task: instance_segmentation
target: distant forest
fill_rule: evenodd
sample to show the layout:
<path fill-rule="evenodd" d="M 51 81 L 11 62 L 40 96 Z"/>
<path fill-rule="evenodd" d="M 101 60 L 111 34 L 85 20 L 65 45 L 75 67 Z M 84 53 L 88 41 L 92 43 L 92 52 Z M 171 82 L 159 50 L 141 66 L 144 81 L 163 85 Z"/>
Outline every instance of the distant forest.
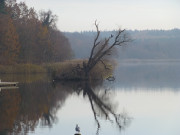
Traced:
<path fill-rule="evenodd" d="M 178 29 L 174 29 L 170 30 L 143 30 L 141 31 L 137 30 L 133 31 L 131 30 L 127 30 L 127 34 L 134 40 L 131 42 L 126 46 L 119 47 L 117 50 L 118 50 L 117 55 L 116 55 L 119 60 L 134 59 L 180 59 L 180 30 Z M 86 31 L 84 32 L 78 32 L 70 33 L 66 32 L 65 34 L 67 38 L 68 38 L 70 42 L 76 58 L 87 58 L 90 52 L 94 38 L 95 38 L 96 32 L 90 31 Z M 101 34 L 101 38 L 107 37 L 111 35 L 111 33 L 113 33 L 116 31 L 102 31 Z"/>
<path fill-rule="evenodd" d="M 42 11 L 37 13 L 34 8 L 30 8 L 23 2 L 17 3 L 16 0 L 1 0 L 0 3 L 0 64 L 28 63 L 34 63 L 38 64 L 48 62 L 54 62 L 61 61 L 72 58 L 73 55 L 70 44 L 68 40 L 63 33 L 58 30 L 56 26 L 57 16 L 53 15 L 51 11 Z"/>

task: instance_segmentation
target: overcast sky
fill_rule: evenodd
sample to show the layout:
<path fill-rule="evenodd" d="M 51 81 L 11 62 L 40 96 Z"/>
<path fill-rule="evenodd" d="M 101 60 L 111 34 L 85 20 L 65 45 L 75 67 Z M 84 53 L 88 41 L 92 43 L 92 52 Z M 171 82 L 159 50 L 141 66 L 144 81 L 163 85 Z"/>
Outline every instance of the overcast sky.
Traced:
<path fill-rule="evenodd" d="M 180 16 L 179 18 L 180 10 L 180 0 L 17 0 L 17 2 L 21 1 L 25 1 L 29 7 L 34 7 L 38 11 L 42 9 L 46 10 L 50 9 L 58 16 L 58 20 L 57 27 L 62 31 L 71 31 L 71 32 L 75 31 L 94 30 L 94 23 L 96 19 L 99 24 L 100 30 L 113 30 L 119 28 L 119 27 L 127 29 L 132 29 L 132 30 L 136 29 L 140 30 L 147 29 L 167 29 L 180 28 Z"/>

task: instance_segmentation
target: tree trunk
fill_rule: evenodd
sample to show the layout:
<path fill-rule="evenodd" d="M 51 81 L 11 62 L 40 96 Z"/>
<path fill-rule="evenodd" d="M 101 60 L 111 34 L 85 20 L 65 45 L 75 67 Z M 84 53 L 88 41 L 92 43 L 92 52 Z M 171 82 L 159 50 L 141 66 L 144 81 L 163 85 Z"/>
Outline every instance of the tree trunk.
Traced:
<path fill-rule="evenodd" d="M 89 81 L 90 76 L 89 75 L 89 68 L 86 62 L 83 62 L 83 66 L 84 74 L 84 79 L 88 81 Z"/>

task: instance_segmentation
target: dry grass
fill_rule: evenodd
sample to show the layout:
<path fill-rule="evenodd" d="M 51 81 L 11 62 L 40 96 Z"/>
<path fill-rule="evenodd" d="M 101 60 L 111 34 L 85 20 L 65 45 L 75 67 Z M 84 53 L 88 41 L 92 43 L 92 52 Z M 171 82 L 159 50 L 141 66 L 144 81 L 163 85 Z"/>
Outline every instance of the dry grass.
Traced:
<path fill-rule="evenodd" d="M 50 74 L 51 73 L 53 78 L 57 78 L 56 77 L 63 79 L 65 78 L 71 80 L 78 79 L 82 79 L 83 75 L 83 73 L 79 73 L 79 74 L 73 72 L 73 69 L 75 69 L 75 67 L 79 64 L 82 69 L 82 64 L 84 60 L 68 60 L 70 61 L 66 61 L 52 64 L 47 64 L 43 66 L 47 69 L 47 70 Z M 97 64 L 90 73 L 91 80 L 92 79 L 103 79 L 108 77 L 111 76 L 114 68 L 114 66 L 112 66 L 113 63 L 107 61 L 106 63 L 108 66 L 109 70 L 105 70 L 104 65 L 100 63 Z"/>
<path fill-rule="evenodd" d="M 39 65 L 29 64 L 17 64 L 15 65 L 0 65 L 0 73 L 3 74 L 26 74 L 41 73 L 45 73 L 46 71 L 43 67 Z"/>
<path fill-rule="evenodd" d="M 87 60 L 75 59 L 77 60 L 70 60 L 62 62 L 45 64 L 40 65 L 30 64 L 25 64 L 7 65 L 0 65 L 0 74 L 27 74 L 44 73 L 48 73 L 53 76 L 51 77 L 53 78 L 57 77 L 57 76 L 62 78 L 63 80 L 64 78 L 72 80 L 77 79 L 82 79 L 83 75 L 83 72 L 79 73 L 74 73 L 73 70 L 79 63 L 79 65 L 82 69 L 83 60 L 87 62 Z M 93 69 L 90 73 L 91 80 L 92 79 L 103 79 L 108 77 L 113 74 L 112 73 L 114 69 L 115 66 L 114 62 L 112 62 L 106 61 L 106 65 L 108 65 L 109 70 L 105 70 L 104 66 L 102 63 L 98 63 Z"/>

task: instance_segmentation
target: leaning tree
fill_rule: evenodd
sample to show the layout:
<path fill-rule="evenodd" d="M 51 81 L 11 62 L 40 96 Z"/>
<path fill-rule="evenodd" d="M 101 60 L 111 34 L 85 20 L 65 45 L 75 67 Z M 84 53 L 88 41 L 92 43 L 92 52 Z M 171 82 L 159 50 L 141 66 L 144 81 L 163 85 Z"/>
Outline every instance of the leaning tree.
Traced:
<path fill-rule="evenodd" d="M 116 34 L 112 34 L 108 37 L 107 37 L 102 40 L 100 38 L 100 32 L 99 27 L 97 23 L 97 21 L 95 21 L 95 25 L 97 33 L 93 43 L 93 48 L 92 46 L 91 52 L 89 58 L 87 62 L 84 61 L 83 64 L 83 68 L 82 68 L 84 72 L 85 79 L 89 79 L 89 74 L 92 69 L 99 63 L 102 63 L 105 69 L 108 69 L 105 60 L 106 56 L 112 56 L 116 47 L 122 46 L 127 44 L 128 42 L 132 41 L 127 34 L 125 30 L 126 29 L 118 29 L 116 32 Z"/>
<path fill-rule="evenodd" d="M 77 64 L 70 72 L 64 73 L 63 74 L 59 76 L 55 76 L 55 79 L 60 80 L 88 80 L 86 81 L 90 80 L 90 74 L 93 69 L 97 64 L 101 63 L 105 69 L 105 70 L 109 69 L 108 66 L 108 62 L 105 61 L 107 60 L 106 58 L 113 55 L 115 53 L 116 47 L 124 46 L 125 45 L 129 42 L 132 41 L 127 34 L 125 30 L 126 29 L 119 29 L 115 32 L 117 33 L 110 34 L 110 36 L 103 39 L 101 39 L 100 30 L 99 31 L 99 26 L 95 20 L 96 33 L 97 32 L 95 37 L 91 51 L 88 60 L 84 60 L 81 67 L 81 64 Z M 73 79 L 72 75 L 76 75 L 75 76 Z"/>

